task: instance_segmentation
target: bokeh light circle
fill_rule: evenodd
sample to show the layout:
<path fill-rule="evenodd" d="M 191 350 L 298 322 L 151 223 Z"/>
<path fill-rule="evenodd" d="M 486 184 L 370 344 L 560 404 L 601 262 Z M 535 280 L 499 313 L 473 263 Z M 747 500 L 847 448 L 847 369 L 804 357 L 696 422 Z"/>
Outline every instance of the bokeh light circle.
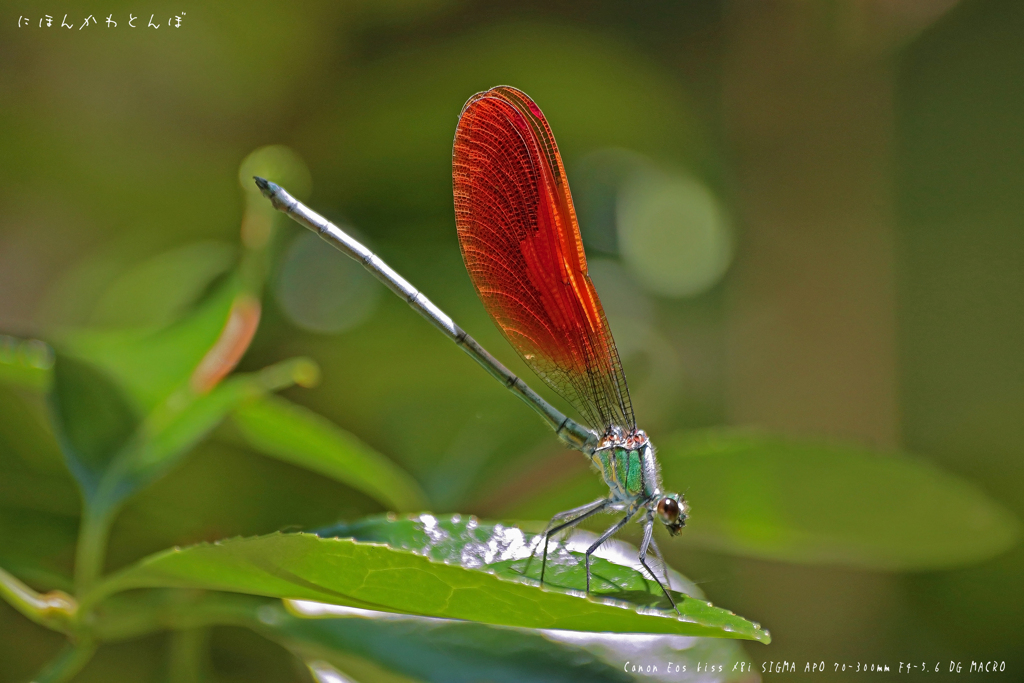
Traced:
<path fill-rule="evenodd" d="M 288 248 L 276 281 L 275 294 L 280 305 L 288 318 L 300 328 L 317 333 L 340 333 L 356 327 L 366 320 L 377 306 L 381 289 L 373 277 L 363 269 L 361 265 L 339 253 L 312 232 L 302 231 Z M 344 227 L 345 232 L 354 233 L 350 227 Z"/>
<path fill-rule="evenodd" d="M 702 293 L 719 281 L 727 269 L 732 257 L 733 241 L 730 226 L 724 210 L 712 192 L 702 183 L 688 175 L 645 168 L 630 175 L 619 187 L 616 208 L 616 220 L 620 253 L 631 272 L 652 293 L 672 297 L 690 297 Z"/>
<path fill-rule="evenodd" d="M 269 145 L 257 149 L 248 155 L 242 163 L 239 170 L 239 182 L 246 191 L 258 195 L 259 191 L 253 180 L 253 176 L 259 176 L 281 185 L 293 196 L 302 200 L 307 199 L 312 189 L 311 174 L 302 158 L 289 147 L 282 145 Z"/>

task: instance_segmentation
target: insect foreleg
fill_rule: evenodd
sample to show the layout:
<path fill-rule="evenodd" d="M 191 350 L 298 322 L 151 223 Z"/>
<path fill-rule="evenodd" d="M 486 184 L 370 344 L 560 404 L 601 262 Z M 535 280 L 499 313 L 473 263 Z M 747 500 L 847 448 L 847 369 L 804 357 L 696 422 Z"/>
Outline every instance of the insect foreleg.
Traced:
<path fill-rule="evenodd" d="M 653 539 L 654 520 L 652 515 L 649 512 L 645 519 L 643 540 L 640 547 L 638 557 L 639 562 L 655 581 L 668 599 L 674 610 L 679 613 L 678 608 L 673 598 L 666 587 L 649 566 L 646 561 L 647 550 L 651 546 Z M 666 583 L 670 583 L 667 576 L 667 566 L 662 558 L 662 563 L 666 570 Z M 655 545 L 655 552 L 660 557 L 660 553 Z"/>

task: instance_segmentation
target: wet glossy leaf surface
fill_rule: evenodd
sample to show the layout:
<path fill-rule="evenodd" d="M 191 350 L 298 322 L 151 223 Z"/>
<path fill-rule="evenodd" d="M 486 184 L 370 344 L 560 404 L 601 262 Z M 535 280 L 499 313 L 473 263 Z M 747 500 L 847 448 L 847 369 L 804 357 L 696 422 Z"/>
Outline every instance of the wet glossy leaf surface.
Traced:
<path fill-rule="evenodd" d="M 340 524 L 317 533 L 323 536 L 351 537 L 363 541 L 383 542 L 392 547 L 407 549 L 437 561 L 485 570 L 507 580 L 519 581 L 526 579 L 539 586 L 542 561 L 539 541 L 536 536 L 525 534 L 518 528 L 484 522 L 460 515 L 438 516 L 425 514 L 401 518 L 393 516 L 375 516 L 350 524 Z M 591 558 L 591 595 L 667 611 L 672 609 L 660 587 L 636 562 L 637 549 L 625 543 L 609 540 Z M 583 551 L 595 540 L 593 535 L 579 532 L 566 544 L 550 543 L 544 586 L 577 592 L 586 592 L 586 576 Z M 683 615 L 705 625 L 713 625 L 726 630 L 737 627 L 739 621 L 750 628 L 750 623 L 703 600 L 703 594 L 692 582 L 676 572 L 670 570 L 673 598 Z M 651 565 L 661 571 L 660 564 L 652 561 Z"/>
<path fill-rule="evenodd" d="M 437 561 L 472 568 L 482 568 L 503 578 L 513 580 L 530 579 L 539 584 L 542 552 L 538 536 L 525 533 L 516 527 L 480 521 L 474 517 L 458 515 L 438 516 L 422 514 L 410 516 L 381 515 L 369 517 L 353 523 L 342 523 L 317 531 L 319 536 L 350 538 L 361 541 L 384 543 L 391 547 L 409 550 Z M 598 549 L 591 561 L 593 594 L 624 598 L 629 595 L 633 602 L 669 609 L 669 605 L 657 584 L 638 568 L 636 547 L 611 539 Z M 592 535 L 580 531 L 567 543 L 550 542 L 544 585 L 570 590 L 586 591 L 586 583 L 583 551 L 593 540 Z M 678 598 L 704 598 L 699 589 L 683 576 L 672 571 L 672 584 Z"/>

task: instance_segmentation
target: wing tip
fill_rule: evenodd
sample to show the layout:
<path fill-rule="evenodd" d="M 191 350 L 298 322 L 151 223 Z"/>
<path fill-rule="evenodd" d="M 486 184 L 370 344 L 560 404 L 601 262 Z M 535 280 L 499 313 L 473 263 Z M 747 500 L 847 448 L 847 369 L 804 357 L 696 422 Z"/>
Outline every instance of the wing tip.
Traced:
<path fill-rule="evenodd" d="M 469 108 L 478 101 L 491 98 L 499 100 L 508 104 L 521 111 L 524 104 L 531 113 L 543 119 L 543 114 L 532 98 L 520 89 L 509 85 L 496 85 L 486 90 L 475 93 L 464 104 L 459 116 L 460 120 Z M 517 103 L 516 98 L 520 99 Z"/>

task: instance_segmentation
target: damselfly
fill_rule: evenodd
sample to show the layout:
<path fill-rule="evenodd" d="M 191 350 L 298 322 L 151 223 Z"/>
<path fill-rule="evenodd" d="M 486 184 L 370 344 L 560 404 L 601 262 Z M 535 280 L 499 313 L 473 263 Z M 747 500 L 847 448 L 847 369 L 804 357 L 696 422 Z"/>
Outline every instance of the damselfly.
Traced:
<path fill-rule="evenodd" d="M 625 515 L 596 539 L 585 553 L 587 592 L 591 589 L 591 554 L 639 513 L 645 528 L 637 559 L 676 607 L 667 585 L 662 582 L 646 562 L 649 548 L 664 562 L 653 536 L 655 519 L 663 523 L 673 537 L 684 527 L 688 509 L 683 496 L 663 491 L 654 448 L 645 432 L 637 428 L 622 365 L 602 306 L 590 278 L 577 220 L 562 161 L 549 126 L 540 109 L 525 93 L 505 85 L 474 95 L 463 108 L 456 131 L 453 153 L 453 181 L 456 223 L 464 262 L 485 308 L 511 345 L 540 378 L 579 411 L 583 425 L 562 414 L 499 362 L 430 301 L 359 242 L 267 180 L 255 178 L 257 185 L 276 207 L 361 264 L 538 413 L 565 443 L 587 455 L 609 488 L 608 496 L 554 516 L 545 530 L 540 580 L 543 584 L 550 538 L 596 514 L 613 510 Z"/>

